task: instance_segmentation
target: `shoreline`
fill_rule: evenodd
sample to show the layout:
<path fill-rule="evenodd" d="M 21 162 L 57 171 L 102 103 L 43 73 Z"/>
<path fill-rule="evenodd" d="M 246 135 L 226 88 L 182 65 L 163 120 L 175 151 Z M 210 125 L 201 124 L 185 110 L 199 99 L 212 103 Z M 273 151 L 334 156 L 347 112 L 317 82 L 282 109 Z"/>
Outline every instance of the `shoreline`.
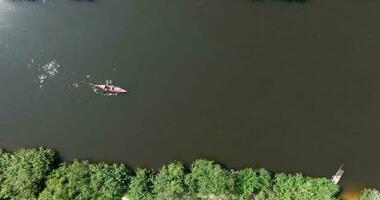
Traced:
<path fill-rule="evenodd" d="M 0 193 L 0 198 L 10 196 L 15 199 L 21 198 L 18 193 L 8 192 L 6 188 L 14 188 L 21 187 L 20 190 L 30 191 L 27 195 L 43 200 L 60 198 L 64 196 L 66 200 L 75 199 L 71 194 L 78 194 L 89 195 L 89 199 L 108 199 L 104 195 L 114 198 L 116 197 L 120 199 L 126 195 L 132 200 L 149 198 L 158 199 L 166 198 L 173 199 L 192 198 L 211 199 L 207 197 L 230 199 L 249 199 L 254 196 L 262 200 L 268 199 L 298 198 L 304 194 L 306 199 L 321 200 L 334 199 L 338 197 L 343 200 L 354 200 L 358 199 L 363 188 L 349 189 L 345 190 L 337 184 L 329 177 L 312 177 L 297 173 L 272 172 L 262 168 L 228 169 L 212 160 L 200 159 L 194 160 L 190 166 L 186 166 L 178 161 L 173 161 L 163 166 L 158 170 L 146 168 L 137 168 L 133 169 L 121 163 L 90 162 L 86 160 L 66 162 L 61 161 L 55 149 L 39 147 L 40 148 L 19 149 L 13 152 L 7 152 L 0 149 L 0 175 L 5 176 L 0 181 L 0 189 L 4 194 Z M 19 180 L 28 179 L 26 186 L 15 185 Z M 32 185 L 39 185 L 34 189 L 27 189 Z"/>

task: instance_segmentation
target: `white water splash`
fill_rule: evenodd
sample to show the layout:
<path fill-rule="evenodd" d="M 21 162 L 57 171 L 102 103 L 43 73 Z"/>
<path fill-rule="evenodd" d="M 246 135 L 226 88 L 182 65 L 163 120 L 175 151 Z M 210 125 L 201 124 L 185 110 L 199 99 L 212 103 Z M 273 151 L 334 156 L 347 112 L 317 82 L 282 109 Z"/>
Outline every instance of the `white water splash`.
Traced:
<path fill-rule="evenodd" d="M 118 96 L 118 94 L 114 93 L 105 93 L 104 96 Z"/>
<path fill-rule="evenodd" d="M 51 80 L 53 78 L 59 73 L 58 69 L 60 68 L 60 65 L 54 60 L 49 63 L 42 66 L 40 66 L 42 67 L 38 70 L 42 73 L 38 75 L 38 77 L 40 84 L 40 88 L 44 87 L 43 86 L 43 83 L 47 80 Z"/>
<path fill-rule="evenodd" d="M 79 87 L 79 83 L 73 83 L 73 85 L 72 83 L 73 87 L 78 88 Z"/>

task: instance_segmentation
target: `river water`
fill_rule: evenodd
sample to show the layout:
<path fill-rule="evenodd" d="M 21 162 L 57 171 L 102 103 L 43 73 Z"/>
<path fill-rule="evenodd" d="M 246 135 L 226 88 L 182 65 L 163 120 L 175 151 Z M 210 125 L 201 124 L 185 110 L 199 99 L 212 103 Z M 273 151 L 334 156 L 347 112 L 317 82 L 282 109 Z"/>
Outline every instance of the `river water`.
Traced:
<path fill-rule="evenodd" d="M 175 159 L 188 163 L 196 158 L 205 157 L 216 160 L 230 167 L 263 166 L 271 170 L 292 172 L 300 171 L 313 176 L 331 176 L 341 163 L 345 164 L 346 173 L 343 179 L 343 186 L 371 185 L 380 187 L 380 162 L 378 158 L 380 131 L 380 27 L 378 23 L 380 16 L 380 1 L 368 0 L 313 0 L 306 3 L 293 3 L 277 1 L 223 0 L 160 0 L 154 1 L 140 0 L 84 1 L 54 0 L 31 2 L 14 2 L 0 0 L 0 109 L 0 145 L 10 150 L 21 147 L 48 146 L 56 148 L 64 159 L 83 159 L 125 162 L 131 166 L 156 167 Z M 129 94 L 121 96 L 105 96 L 95 93 L 87 83 L 101 83 L 107 79 L 130 90 Z"/>

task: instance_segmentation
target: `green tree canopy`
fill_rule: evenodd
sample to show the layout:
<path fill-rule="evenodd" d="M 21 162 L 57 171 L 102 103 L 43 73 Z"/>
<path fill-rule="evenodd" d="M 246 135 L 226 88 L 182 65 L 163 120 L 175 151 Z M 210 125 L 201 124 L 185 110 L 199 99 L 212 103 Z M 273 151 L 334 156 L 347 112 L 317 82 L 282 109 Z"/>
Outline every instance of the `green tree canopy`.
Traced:
<path fill-rule="evenodd" d="M 5 153 L 1 152 L 0 161 L 0 170 L 2 170 L 0 190 L 0 199 L 17 199 L 24 200 L 36 199 L 39 193 L 43 188 L 45 180 L 47 176 L 52 170 L 55 158 L 55 153 L 52 149 L 38 148 L 34 148 L 32 149 L 21 149 L 17 151 L 10 155 Z"/>
<path fill-rule="evenodd" d="M 90 167 L 90 185 L 94 198 L 95 199 L 110 200 L 117 199 L 121 199 L 122 196 L 126 194 L 130 177 L 130 173 L 126 166 L 122 164 L 113 164 L 111 165 L 103 163 L 96 164 L 91 164 Z"/>
<path fill-rule="evenodd" d="M 86 161 L 81 162 L 75 161 L 71 164 L 63 164 L 58 169 L 53 171 L 53 174 L 49 178 L 45 189 L 42 193 L 40 197 L 41 200 L 59 200 L 63 199 L 67 200 L 74 199 L 88 200 L 93 199 L 111 200 L 115 199 L 119 199 L 126 193 L 129 179 L 129 172 L 125 165 L 118 165 L 116 164 L 110 165 L 103 163 L 98 163 L 90 164 Z"/>
<path fill-rule="evenodd" d="M 280 173 L 273 176 L 264 169 L 254 169 L 248 168 L 236 171 L 229 171 L 212 161 L 201 159 L 194 161 L 189 171 L 185 169 L 182 163 L 176 161 L 162 167 L 157 174 L 151 169 L 137 169 L 134 173 L 122 164 L 90 163 L 86 161 L 75 161 L 71 163 L 62 163 L 54 170 L 56 158 L 54 150 L 42 148 L 21 149 L 13 153 L 7 153 L 0 149 L 0 200 L 120 200 L 126 193 L 129 200 L 171 200 L 180 199 L 191 200 L 195 199 L 222 200 L 235 200 L 239 199 L 245 200 L 335 200 L 339 191 L 339 186 L 332 183 L 328 178 L 316 178 L 306 177 L 300 174 L 288 174 Z M 362 191 L 361 200 L 380 200 L 380 191 L 373 189 L 366 189 Z"/>
<path fill-rule="evenodd" d="M 144 169 L 137 169 L 136 172 L 135 176 L 131 178 L 131 181 L 129 187 L 128 195 L 127 195 L 130 200 L 149 200 L 153 199 L 152 191 L 153 187 L 153 182 L 154 174 L 152 170 Z"/>
<path fill-rule="evenodd" d="M 267 170 L 263 169 L 255 170 L 251 168 L 245 168 L 247 169 L 240 170 L 235 173 L 235 189 L 238 194 L 240 194 L 242 200 L 243 199 L 252 199 L 252 194 L 257 194 L 262 191 L 265 190 L 269 189 L 270 185 L 271 176 L 269 172 Z"/>
<path fill-rule="evenodd" d="M 69 200 L 73 199 L 84 200 L 90 200 L 92 196 L 90 185 L 90 180 L 89 163 L 85 161 L 81 162 L 75 161 L 71 164 L 64 163 L 49 176 L 46 185 L 46 187 L 39 197 L 40 200 Z"/>
<path fill-rule="evenodd" d="M 293 199 L 302 200 L 331 200 L 336 199 L 336 196 L 339 191 L 339 186 L 335 185 L 329 180 L 325 178 L 316 178 L 304 177 L 300 174 L 292 175 L 288 175 L 281 173 L 275 176 L 273 188 L 274 195 L 275 199 L 290 200 L 295 200 Z"/>
<path fill-rule="evenodd" d="M 9 163 L 10 158 L 10 154 L 5 152 L 1 149 L 0 150 L 0 187 L 1 189 L 1 185 L 4 179 L 4 175 L 3 177 L 4 171 L 5 171 L 7 166 Z"/>
<path fill-rule="evenodd" d="M 179 162 L 173 162 L 168 165 L 161 168 L 158 174 L 157 174 L 153 180 L 153 191 L 156 196 L 156 199 L 180 199 L 182 195 L 183 195 L 185 191 L 184 184 L 184 179 L 185 175 L 184 170 L 184 166 Z"/>
<path fill-rule="evenodd" d="M 214 163 L 213 161 L 203 160 L 205 159 L 199 159 L 194 162 L 191 166 L 191 170 L 190 174 L 186 175 L 185 182 L 188 187 L 190 192 L 199 194 L 200 196 L 217 195 L 215 196 L 222 195 L 227 195 L 233 192 L 234 186 L 234 179 L 230 173 L 219 165 Z"/>
<path fill-rule="evenodd" d="M 374 189 L 364 189 L 361 194 L 360 200 L 380 200 L 380 192 L 378 190 Z"/>

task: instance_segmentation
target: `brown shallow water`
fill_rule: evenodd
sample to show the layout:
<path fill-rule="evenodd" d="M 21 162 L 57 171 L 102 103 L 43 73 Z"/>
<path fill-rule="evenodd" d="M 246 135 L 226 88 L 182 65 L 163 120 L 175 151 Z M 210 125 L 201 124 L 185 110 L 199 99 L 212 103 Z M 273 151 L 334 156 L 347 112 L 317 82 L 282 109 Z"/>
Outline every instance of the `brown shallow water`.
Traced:
<path fill-rule="evenodd" d="M 364 188 L 370 187 L 371 186 L 360 185 L 362 186 L 356 185 L 350 185 L 346 187 L 345 187 L 341 194 L 340 193 L 339 199 L 344 200 L 359 200 L 363 189 Z"/>
<path fill-rule="evenodd" d="M 288 3 L 275 1 L 257 2 L 246 0 L 182 0 L 170 1 L 122 0 L 87 2 L 52 0 L 45 3 L 18 3 L 0 0 L 0 114 L 0 145 L 9 149 L 42 145 L 56 148 L 65 160 L 76 158 L 125 162 L 133 166 L 157 167 L 173 159 L 189 162 L 200 157 L 215 159 L 229 167 L 262 166 L 275 171 L 301 171 L 312 176 L 331 176 L 342 162 L 347 172 L 342 180 L 343 186 L 368 185 L 380 187 L 379 161 L 377 157 L 379 151 L 380 85 L 380 29 L 378 25 L 380 2 L 372 0 L 317 0 L 306 3 Z M 117 84 L 128 88 L 131 92 L 126 96 L 106 97 L 93 93 L 85 82 L 100 82 L 110 78 Z M 39 76 L 45 73 L 41 67 L 53 61 L 59 65 L 58 72 L 45 80 L 40 89 Z"/>

